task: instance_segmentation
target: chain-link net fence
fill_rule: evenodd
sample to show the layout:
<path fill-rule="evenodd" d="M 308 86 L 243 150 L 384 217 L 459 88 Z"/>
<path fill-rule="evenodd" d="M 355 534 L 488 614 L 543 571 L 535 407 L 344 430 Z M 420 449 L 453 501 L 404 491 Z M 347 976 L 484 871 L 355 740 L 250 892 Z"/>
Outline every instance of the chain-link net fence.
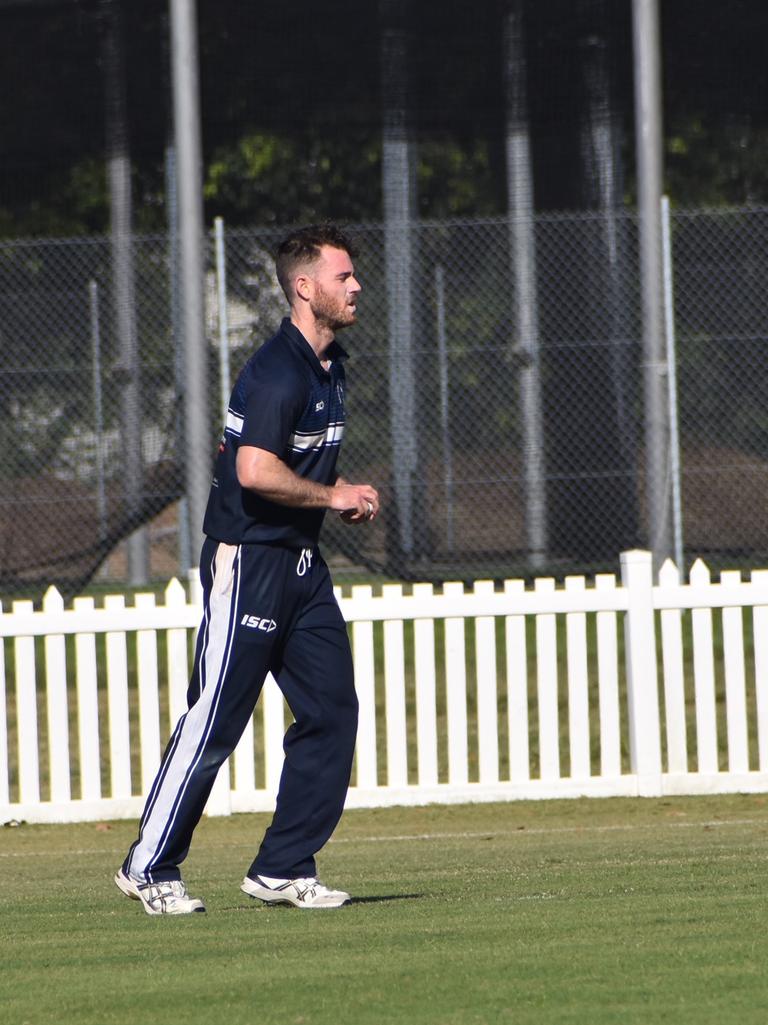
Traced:
<path fill-rule="evenodd" d="M 611 568 L 620 549 L 648 543 L 645 511 L 643 389 L 636 217 L 618 213 L 538 216 L 534 226 L 536 274 L 530 296 L 514 295 L 509 220 L 422 222 L 397 241 L 380 225 L 354 228 L 359 247 L 356 264 L 363 287 L 357 326 L 340 339 L 348 350 L 348 425 L 340 465 L 348 478 L 373 482 L 382 492 L 382 517 L 369 528 L 351 528 L 328 516 L 325 552 L 353 564 L 403 577 L 447 577 Z M 4 587 L 28 581 L 80 584 L 134 528 L 149 524 L 150 573 L 161 578 L 185 568 L 183 494 L 185 474 L 181 427 L 183 339 L 179 338 L 173 247 L 166 238 L 139 238 L 132 244 L 136 347 L 116 307 L 115 252 L 107 239 L 4 244 L 0 248 L 0 398 L 3 444 L 0 453 L 0 567 Z M 766 522 L 768 420 L 764 408 L 768 319 L 760 300 L 768 263 L 768 209 L 677 212 L 672 222 L 683 538 L 687 555 L 761 562 L 768 553 Z M 226 234 L 227 323 L 232 376 L 286 312 L 274 278 L 271 253 L 281 232 L 271 229 Z M 204 411 L 212 448 L 198 457 L 211 463 L 221 423 L 219 315 L 215 261 L 211 245 L 206 282 L 210 404 Z M 139 482 L 125 469 L 139 449 Z"/>
<path fill-rule="evenodd" d="M 125 328 L 118 328 L 113 272 L 114 252 L 104 239 L 6 243 L 0 245 L 0 342 L 3 354 L 0 382 L 2 447 L 0 457 L 0 573 L 4 583 L 53 580 L 76 583 L 89 578 L 115 544 L 179 497 L 183 478 L 176 447 L 179 399 L 177 360 L 172 342 L 168 247 L 165 239 L 143 238 L 132 243 L 131 273 L 135 284 L 134 332 L 140 344 L 126 345 Z M 125 468 L 139 451 L 139 477 L 128 489 Z"/>
<path fill-rule="evenodd" d="M 768 415 L 765 404 L 768 393 L 768 311 L 763 300 L 768 272 L 768 210 L 681 212 L 674 221 L 675 282 L 684 536 L 687 551 L 693 556 L 704 554 L 764 562 L 768 551 Z"/>

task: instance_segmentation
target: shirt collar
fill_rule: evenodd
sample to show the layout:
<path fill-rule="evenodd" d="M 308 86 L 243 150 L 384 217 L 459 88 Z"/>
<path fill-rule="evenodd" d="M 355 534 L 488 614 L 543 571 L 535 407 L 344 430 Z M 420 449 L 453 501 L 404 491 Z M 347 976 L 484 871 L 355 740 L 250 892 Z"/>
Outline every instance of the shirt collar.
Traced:
<path fill-rule="evenodd" d="M 326 373 L 321 364 L 313 348 L 301 332 L 287 316 L 282 321 L 280 330 L 290 341 L 301 355 L 308 361 L 315 371 L 321 374 Z M 334 339 L 325 354 L 326 358 L 334 361 L 348 359 L 348 354 L 338 342 Z"/>

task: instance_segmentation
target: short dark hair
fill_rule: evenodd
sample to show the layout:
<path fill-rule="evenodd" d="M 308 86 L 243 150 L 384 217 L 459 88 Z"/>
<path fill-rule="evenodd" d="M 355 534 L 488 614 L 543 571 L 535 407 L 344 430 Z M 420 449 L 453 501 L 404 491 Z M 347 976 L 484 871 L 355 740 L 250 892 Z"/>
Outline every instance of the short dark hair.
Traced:
<path fill-rule="evenodd" d="M 320 256 L 320 251 L 323 245 L 346 251 L 352 257 L 356 256 L 355 246 L 351 238 L 336 225 L 327 222 L 320 224 L 313 224 L 295 230 L 282 240 L 276 250 L 275 261 L 278 280 L 290 303 L 294 300 L 291 291 L 291 281 L 298 266 L 315 263 Z"/>

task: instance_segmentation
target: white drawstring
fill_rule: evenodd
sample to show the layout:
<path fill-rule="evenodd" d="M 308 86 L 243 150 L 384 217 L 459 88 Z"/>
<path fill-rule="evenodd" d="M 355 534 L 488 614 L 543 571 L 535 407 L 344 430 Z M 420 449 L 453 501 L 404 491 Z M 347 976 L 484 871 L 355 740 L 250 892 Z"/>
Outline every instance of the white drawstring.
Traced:
<path fill-rule="evenodd" d="M 303 577 L 311 567 L 313 553 L 311 548 L 302 548 L 298 562 L 296 572 L 299 577 Z"/>

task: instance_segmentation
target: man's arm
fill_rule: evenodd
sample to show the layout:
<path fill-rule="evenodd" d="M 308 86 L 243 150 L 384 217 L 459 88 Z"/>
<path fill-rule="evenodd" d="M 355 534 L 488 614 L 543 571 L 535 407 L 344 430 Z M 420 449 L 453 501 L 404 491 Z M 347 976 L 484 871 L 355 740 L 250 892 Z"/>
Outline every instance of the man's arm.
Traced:
<path fill-rule="evenodd" d="M 374 518 L 379 509 L 379 500 L 377 490 L 368 484 L 355 485 L 338 478 L 334 485 L 324 485 L 299 477 L 274 453 L 252 446 L 243 445 L 237 450 L 236 469 L 238 480 L 241 486 L 276 504 L 297 508 L 326 508 L 340 511 L 351 523 Z"/>

